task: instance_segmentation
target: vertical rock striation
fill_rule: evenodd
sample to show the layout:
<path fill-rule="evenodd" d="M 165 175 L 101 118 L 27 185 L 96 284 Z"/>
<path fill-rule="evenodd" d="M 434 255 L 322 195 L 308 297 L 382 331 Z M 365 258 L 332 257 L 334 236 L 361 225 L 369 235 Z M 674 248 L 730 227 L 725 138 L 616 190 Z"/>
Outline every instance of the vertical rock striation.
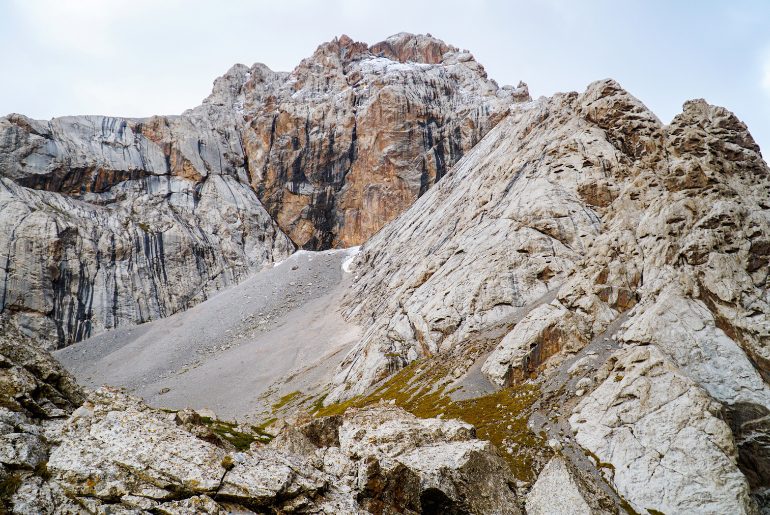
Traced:
<path fill-rule="evenodd" d="M 33 335 L 53 347 L 80 340 L 104 329 L 151 320 L 190 307 L 214 292 L 293 252 L 293 245 L 267 213 L 248 184 L 245 159 L 234 122 L 228 114 L 203 106 L 180 117 L 129 120 L 95 116 L 62 118 L 43 123 L 15 115 L 0 120 L 0 248 L 4 249 L 0 260 L 0 308 L 11 315 L 26 334 Z"/>
<path fill-rule="evenodd" d="M 358 246 L 405 209 L 438 180 L 504 116 L 512 103 L 530 100 L 526 85 L 499 87 L 467 51 L 462 51 L 430 36 L 419 36 L 401 33 L 371 47 L 344 36 L 322 45 L 287 76 L 278 77 L 261 65 L 233 71 L 224 79 L 232 90 L 240 90 L 237 104 L 242 106 L 249 127 L 243 133 L 253 185 L 267 209 L 298 246 L 310 249 Z"/>

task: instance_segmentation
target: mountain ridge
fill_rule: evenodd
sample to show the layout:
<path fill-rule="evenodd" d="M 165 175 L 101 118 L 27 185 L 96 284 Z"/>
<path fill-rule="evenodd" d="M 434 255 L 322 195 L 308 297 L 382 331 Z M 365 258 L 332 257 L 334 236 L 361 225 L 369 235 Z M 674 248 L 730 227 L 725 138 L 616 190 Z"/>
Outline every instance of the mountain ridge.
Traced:
<path fill-rule="evenodd" d="M 296 246 L 319 249 L 357 244 L 406 207 L 497 122 L 511 100 L 528 98 L 527 87 L 500 89 L 471 57 L 431 37 L 400 34 L 381 44 L 379 52 L 416 58 L 422 52 L 435 61 L 439 52 L 448 51 L 441 61 L 422 67 L 372 55 L 368 46 L 343 37 L 321 45 L 291 73 L 277 73 L 260 64 L 248 68 L 238 65 L 216 80 L 211 95 L 199 106 L 178 116 L 125 119 L 100 116 L 64 117 L 42 123 L 16 114 L 0 119 L 0 175 L 3 181 L 1 242 L 9 250 L 0 274 L 3 285 L 0 312 L 10 313 L 24 332 L 45 341 L 55 332 L 57 348 L 108 329 L 153 320 L 190 307 L 214 293 L 287 256 Z"/>

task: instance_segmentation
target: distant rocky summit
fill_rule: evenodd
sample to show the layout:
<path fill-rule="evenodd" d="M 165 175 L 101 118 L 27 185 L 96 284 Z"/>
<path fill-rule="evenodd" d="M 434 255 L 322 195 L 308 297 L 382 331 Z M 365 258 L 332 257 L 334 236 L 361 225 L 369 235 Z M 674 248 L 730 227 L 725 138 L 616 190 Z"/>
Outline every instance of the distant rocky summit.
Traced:
<path fill-rule="evenodd" d="M 667 125 L 612 79 L 596 81 L 582 91 L 531 99 L 525 85 L 499 87 L 469 54 L 430 36 L 399 34 L 372 46 L 343 37 L 322 45 L 289 74 L 238 64 L 216 81 L 210 98 L 180 116 L 134 120 L 74 116 L 40 123 L 15 114 L 0 120 L 0 239 L 3 243 L 0 354 L 0 495 L 5 509 L 17 513 L 648 513 L 770 513 L 770 172 L 746 126 L 726 109 L 694 99 Z M 278 380 L 262 378 L 260 403 L 268 408 L 262 423 L 220 421 L 208 411 L 154 409 L 125 391 L 107 386 L 85 393 L 41 346 L 62 347 L 101 331 L 168 316 L 170 335 L 178 313 L 220 291 L 301 249 L 316 250 L 363 244 L 330 297 L 356 331 L 352 340 Z M 314 319 L 270 314 L 283 337 L 313 334 Z M 125 344 L 119 336 L 89 353 L 90 339 L 72 347 L 82 359 L 115 363 L 111 351 Z M 218 318 L 223 334 L 244 339 L 246 312 Z M 310 291 L 311 284 L 274 285 L 263 293 Z M 299 266 L 284 264 L 286 282 Z M 291 320 L 309 324 L 292 334 Z"/>
<path fill-rule="evenodd" d="M 110 328 L 156 319 L 183 310 L 291 253 L 297 247 L 315 250 L 359 245 L 415 201 L 507 114 L 510 104 L 530 99 L 525 85 L 499 88 L 470 54 L 431 37 L 400 34 L 370 47 L 345 36 L 323 45 L 291 73 L 275 73 L 263 65 L 236 65 L 214 83 L 213 93 L 199 106 L 179 116 L 126 119 L 101 116 L 64 117 L 42 122 L 14 114 L 0 120 L 0 248 L 7 249 L 0 271 L 0 310 L 10 313 L 23 331 L 58 348 Z"/>

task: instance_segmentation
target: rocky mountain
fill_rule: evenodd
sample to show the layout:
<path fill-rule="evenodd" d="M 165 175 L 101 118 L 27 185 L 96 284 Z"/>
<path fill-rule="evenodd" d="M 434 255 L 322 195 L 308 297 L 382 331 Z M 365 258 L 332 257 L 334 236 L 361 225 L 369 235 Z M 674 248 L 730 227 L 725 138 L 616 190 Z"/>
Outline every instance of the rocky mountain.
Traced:
<path fill-rule="evenodd" d="M 770 313 L 768 252 L 770 239 L 770 171 L 743 123 L 728 111 L 699 100 L 689 101 L 669 125 L 662 124 L 646 107 L 611 80 L 592 83 L 584 93 L 560 94 L 516 107 L 437 186 L 365 244 L 357 260 L 354 283 L 345 300 L 347 315 L 369 329 L 344 361 L 328 400 L 353 399 L 415 360 L 444 363 L 443 371 L 429 380 L 451 391 L 481 384 L 489 391 L 537 383 L 543 395 L 529 420 L 535 430 L 544 430 L 561 452 L 598 471 L 634 510 L 673 513 L 754 513 L 758 506 L 767 506 L 770 389 L 767 384 Z"/>
<path fill-rule="evenodd" d="M 0 263 L 0 311 L 10 313 L 22 331 L 58 348 L 108 329 L 155 319 L 186 309 L 291 253 L 295 247 L 322 249 L 359 244 L 405 209 L 500 120 L 513 102 L 528 100 L 526 86 L 498 88 L 472 56 L 431 37 L 400 34 L 371 47 L 344 37 L 323 45 L 291 73 L 276 73 L 262 65 L 236 66 L 215 82 L 212 94 L 200 106 L 179 116 L 127 119 L 99 116 L 64 117 L 41 123 L 16 114 L 0 120 L 0 245 L 7 252 Z"/>
<path fill-rule="evenodd" d="M 419 37 L 402 33 L 370 47 L 344 36 L 322 46 L 291 73 L 278 79 L 261 65 L 232 69 L 214 90 L 239 93 L 218 102 L 242 108 L 248 127 L 243 136 L 253 185 L 264 205 L 297 245 L 308 250 L 359 245 L 409 206 L 480 140 L 508 111 L 510 104 L 530 100 L 526 85 L 498 88 L 468 51 L 462 51 L 428 35 Z"/>
<path fill-rule="evenodd" d="M 289 74 L 236 66 L 217 82 L 205 104 L 178 117 L 126 120 L 86 117 L 36 122 L 14 115 L 2 121 L 0 222 L 6 232 L 3 342 L 0 346 L 1 498 L 16 513 L 582 513 L 770 513 L 770 171 L 746 126 L 726 109 L 694 99 L 667 125 L 614 80 L 595 81 L 584 90 L 531 100 L 524 86 L 499 88 L 470 55 L 429 36 L 399 34 L 371 47 L 344 37 L 325 44 Z M 17 333 L 15 327 L 60 346 L 102 329 L 168 315 L 169 319 L 83 341 L 58 353 L 83 383 L 113 377 L 146 400 L 108 386 L 84 394 L 50 356 Z M 364 242 L 359 252 L 301 253 L 183 314 L 173 314 L 300 248 L 317 249 Z M 221 421 L 201 403 L 179 410 L 183 392 L 210 390 L 218 403 L 227 403 L 229 385 L 243 397 L 225 407 L 237 422 Z M 275 349 L 272 362 L 260 350 Z"/>

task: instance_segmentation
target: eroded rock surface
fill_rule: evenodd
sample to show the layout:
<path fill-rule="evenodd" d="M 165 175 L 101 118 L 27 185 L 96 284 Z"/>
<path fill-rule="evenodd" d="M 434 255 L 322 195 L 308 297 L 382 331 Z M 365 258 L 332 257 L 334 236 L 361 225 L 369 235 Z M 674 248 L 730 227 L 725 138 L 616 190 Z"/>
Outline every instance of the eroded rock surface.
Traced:
<path fill-rule="evenodd" d="M 370 325 L 367 333 L 342 364 L 331 399 L 353 397 L 419 357 L 447 362 L 450 376 L 477 383 L 480 372 L 498 386 L 537 380 L 566 413 L 544 406 L 538 424 L 575 465 L 602 475 L 609 486 L 636 509 L 669 512 L 753 512 L 767 507 L 768 472 L 768 369 L 766 355 L 770 337 L 770 305 L 766 243 L 770 230 L 770 172 L 746 128 L 731 112 L 698 99 L 685 103 L 682 113 L 666 126 L 613 80 L 594 82 L 582 94 L 570 93 L 519 105 L 414 206 L 364 245 L 353 270 L 356 279 L 345 304 L 349 318 Z M 586 461 L 585 452 L 599 459 Z"/>
<path fill-rule="evenodd" d="M 290 254 L 295 247 L 262 206 L 248 183 L 244 157 L 233 117 L 206 105 L 181 117 L 130 120 L 102 117 L 69 117 L 40 123 L 17 115 L 0 120 L 0 245 L 5 250 L 0 271 L 0 310 L 11 313 L 21 330 L 53 347 L 66 345 L 107 329 L 163 317 L 196 304 L 213 293 Z"/>
<path fill-rule="evenodd" d="M 71 376 L 45 351 L 40 349 L 31 341 L 17 334 L 7 320 L 0 319 L 0 487 L 0 512 L 12 507 L 15 513 L 33 514 L 54 513 L 56 507 L 72 505 L 57 486 L 47 484 L 47 465 L 52 435 L 75 408 L 83 402 L 84 395 Z"/>
<path fill-rule="evenodd" d="M 602 512 L 597 510 L 593 510 L 586 499 L 587 495 L 583 490 L 570 469 L 568 464 L 562 457 L 553 457 L 544 468 L 526 498 L 526 514 L 531 515 L 547 515 L 556 514 L 589 515 Z"/>
<path fill-rule="evenodd" d="M 398 408 L 382 406 L 348 413 L 343 416 L 311 421 L 299 426 L 286 426 L 271 445 L 252 444 L 251 449 L 241 452 L 210 438 L 199 417 L 181 412 L 177 414 L 150 409 L 139 400 L 114 389 L 102 388 L 91 395 L 62 426 L 48 434 L 52 444 L 44 476 L 26 472 L 8 500 L 9 507 L 19 513 L 65 510 L 84 512 L 134 509 L 141 513 L 224 513 L 241 510 L 317 513 L 420 513 L 432 510 L 447 510 L 457 513 L 520 513 L 508 467 L 489 443 L 476 439 L 472 426 L 454 421 L 420 420 Z"/>
<path fill-rule="evenodd" d="M 770 510 L 770 172 L 745 125 L 727 110 L 693 99 L 667 126 L 612 79 L 595 82 L 584 91 L 531 101 L 525 87 L 498 87 L 469 54 L 428 36 L 401 34 L 371 46 L 343 37 L 323 45 L 291 73 L 274 73 L 262 65 L 234 67 L 218 81 L 204 105 L 179 117 L 134 120 L 82 116 L 37 123 L 16 115 L 0 120 L 0 236 L 8 253 L 0 265 L 3 308 L 28 335 L 56 335 L 54 345 L 62 345 L 104 328 L 155 318 L 186 307 L 300 246 L 315 249 L 361 242 L 377 231 L 353 263 L 354 282 L 344 301 L 345 316 L 368 329 L 340 367 L 327 396 L 300 397 L 306 407 L 357 397 L 362 403 L 393 374 L 420 358 L 437 365 L 432 384 L 401 383 L 404 406 L 458 393 L 454 386 L 470 384 L 478 395 L 526 383 L 542 397 L 526 407 L 530 429 L 493 424 L 498 442 L 531 429 L 556 455 L 531 484 L 514 480 L 504 460 L 464 422 L 417 418 L 397 408 L 383 405 L 284 427 L 271 444 L 240 451 L 207 433 L 193 415 L 161 413 L 118 391 L 102 388 L 62 423 L 77 403 L 54 365 L 37 366 L 48 358 L 6 356 L 0 364 L 6 395 L 1 455 L 6 503 L 19 512 L 137 510 L 175 513 L 240 509 L 330 513 L 387 512 L 509 513 L 561 511 L 566 501 L 575 512 L 755 513 Z M 497 405 L 513 422 L 517 407 Z M 548 490 L 559 487 L 567 499 L 548 498 Z"/>
<path fill-rule="evenodd" d="M 578 443 L 596 455 L 605 472 L 618 487 L 619 493 L 639 511 L 651 509 L 666 513 L 683 512 L 714 513 L 753 513 L 754 508 L 747 479 L 737 467 L 738 454 L 730 428 L 720 417 L 721 407 L 690 379 L 680 374 L 655 346 L 629 348 L 611 357 L 611 362 L 599 373 L 607 378 L 580 403 L 570 421 Z"/>
<path fill-rule="evenodd" d="M 307 249 L 354 246 L 362 243 L 405 209 L 438 180 L 508 112 L 510 104 L 530 100 L 526 85 L 499 87 L 469 52 L 460 50 L 433 37 L 401 33 L 371 47 L 344 36 L 322 45 L 287 76 L 278 78 L 261 65 L 231 71 L 225 79 L 239 93 L 232 101 L 242 106 L 248 126 L 243 137 L 254 187 L 265 206 L 296 244 Z"/>

